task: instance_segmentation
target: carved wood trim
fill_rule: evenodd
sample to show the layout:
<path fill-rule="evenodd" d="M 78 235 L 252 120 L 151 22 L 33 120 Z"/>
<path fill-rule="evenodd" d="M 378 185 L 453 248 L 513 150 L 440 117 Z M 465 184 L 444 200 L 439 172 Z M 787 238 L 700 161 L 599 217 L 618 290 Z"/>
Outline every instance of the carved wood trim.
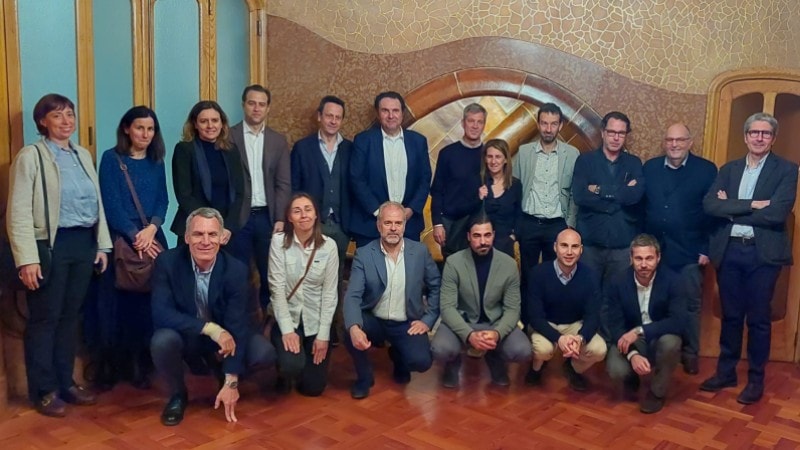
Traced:
<path fill-rule="evenodd" d="M 153 45 L 154 35 L 154 10 L 155 0 L 131 0 L 132 32 L 133 86 L 133 104 L 153 107 L 154 101 Z"/>
<path fill-rule="evenodd" d="M 96 153 L 95 93 L 94 62 L 92 4 L 92 0 L 75 0 L 76 39 L 77 65 L 77 110 L 79 126 L 78 133 L 79 141 L 82 146 L 89 150 L 94 158 Z"/>
<path fill-rule="evenodd" d="M 216 57 L 217 53 L 216 30 L 216 6 L 217 0 L 197 0 L 199 5 L 200 23 L 199 49 L 200 71 L 200 99 L 205 100 L 216 100 L 217 94 L 217 62 Z"/>

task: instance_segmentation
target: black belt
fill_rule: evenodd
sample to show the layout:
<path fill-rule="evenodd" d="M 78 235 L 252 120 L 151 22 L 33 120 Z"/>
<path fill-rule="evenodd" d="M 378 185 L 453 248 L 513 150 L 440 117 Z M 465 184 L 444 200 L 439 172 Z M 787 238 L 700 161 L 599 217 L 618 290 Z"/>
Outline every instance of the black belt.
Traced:
<path fill-rule="evenodd" d="M 546 224 L 550 224 L 558 222 L 563 222 L 566 220 L 562 217 L 550 218 L 542 218 L 529 214 L 523 213 L 523 215 L 527 220 L 531 220 L 543 225 Z"/>
<path fill-rule="evenodd" d="M 250 210 L 250 214 L 268 213 L 269 211 L 268 207 L 266 206 L 262 206 L 264 207 L 252 207 Z"/>
<path fill-rule="evenodd" d="M 60 227 L 58 228 L 58 232 L 75 232 L 86 231 L 90 231 L 94 229 L 94 225 L 86 227 L 82 226 L 70 227 Z"/>
<path fill-rule="evenodd" d="M 755 240 L 756 239 L 752 237 L 733 236 L 729 237 L 729 242 L 734 243 L 735 243 L 746 246 L 751 246 L 756 244 Z"/>

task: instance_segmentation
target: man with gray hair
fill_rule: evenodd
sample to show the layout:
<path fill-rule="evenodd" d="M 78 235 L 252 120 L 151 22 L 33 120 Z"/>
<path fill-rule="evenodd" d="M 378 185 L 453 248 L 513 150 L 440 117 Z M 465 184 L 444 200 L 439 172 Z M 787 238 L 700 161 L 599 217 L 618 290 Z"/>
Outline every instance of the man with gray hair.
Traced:
<path fill-rule="evenodd" d="M 464 132 L 462 139 L 452 143 L 441 149 L 438 155 L 433 182 L 430 189 L 431 201 L 431 214 L 434 240 L 441 246 L 442 255 L 446 258 L 457 251 L 467 248 L 466 229 L 469 218 L 479 210 L 482 204 L 476 192 L 482 184 L 481 175 L 483 147 L 482 138 L 487 116 L 486 108 L 477 103 L 471 103 L 464 108 L 461 124 Z"/>
<path fill-rule="evenodd" d="M 187 218 L 184 240 L 187 245 L 162 252 L 156 260 L 152 283 L 152 308 L 154 332 L 151 342 L 151 352 L 154 364 L 159 374 L 166 379 L 170 397 L 161 417 L 162 424 L 169 426 L 176 425 L 182 421 L 188 398 L 183 371 L 184 357 L 194 369 L 209 369 L 217 375 L 220 387 L 215 403 L 215 409 L 223 404 L 227 421 L 236 422 L 235 407 L 239 398 L 238 385 L 239 377 L 247 368 L 268 366 L 274 364 L 276 357 L 275 349 L 248 320 L 247 312 L 248 268 L 239 260 L 219 250 L 224 227 L 223 218 L 216 209 L 203 207 L 195 210 Z"/>
<path fill-rule="evenodd" d="M 404 237 L 406 218 L 403 205 L 397 202 L 389 201 L 382 204 L 378 210 L 377 227 L 380 237 L 357 250 L 352 266 L 347 292 L 344 298 L 345 345 L 353 360 L 357 378 L 351 389 L 351 396 L 356 399 L 366 398 L 374 381 L 373 370 L 367 352 L 373 345 L 381 346 L 387 341 L 391 344 L 389 355 L 394 364 L 393 379 L 398 385 L 410 382 L 410 371 L 426 372 L 432 364 L 428 333 L 439 316 L 440 273 L 425 245 Z"/>
<path fill-rule="evenodd" d="M 764 389 L 765 367 L 770 353 L 771 325 L 771 304 L 777 279 L 783 266 L 792 264 L 792 249 L 786 230 L 786 220 L 795 203 L 798 175 L 798 165 L 780 157 L 771 151 L 778 132 L 778 121 L 767 113 L 757 113 L 750 116 L 744 124 L 744 139 L 748 152 L 744 157 L 725 164 L 704 199 L 705 212 L 723 221 L 711 236 L 709 256 L 716 269 L 722 312 L 720 339 L 720 352 L 715 375 L 703 382 L 699 388 L 704 391 L 714 392 L 737 385 L 736 365 L 740 359 L 745 319 L 748 327 L 747 353 L 749 366 L 747 384 L 736 400 L 743 404 L 751 404 L 760 400 Z"/>

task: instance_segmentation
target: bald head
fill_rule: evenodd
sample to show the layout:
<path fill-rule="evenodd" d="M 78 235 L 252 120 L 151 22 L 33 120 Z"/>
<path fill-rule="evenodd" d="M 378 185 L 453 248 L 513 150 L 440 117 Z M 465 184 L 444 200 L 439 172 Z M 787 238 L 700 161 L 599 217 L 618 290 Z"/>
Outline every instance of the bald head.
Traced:
<path fill-rule="evenodd" d="M 558 234 L 554 246 L 558 264 L 562 272 L 567 273 L 571 273 L 580 258 L 583 249 L 581 237 L 579 233 L 572 229 L 565 229 Z"/>
<path fill-rule="evenodd" d="M 663 143 L 666 158 L 669 164 L 674 167 L 678 167 L 682 165 L 686 159 L 692 147 L 693 142 L 690 130 L 684 123 L 676 123 L 667 128 Z"/>

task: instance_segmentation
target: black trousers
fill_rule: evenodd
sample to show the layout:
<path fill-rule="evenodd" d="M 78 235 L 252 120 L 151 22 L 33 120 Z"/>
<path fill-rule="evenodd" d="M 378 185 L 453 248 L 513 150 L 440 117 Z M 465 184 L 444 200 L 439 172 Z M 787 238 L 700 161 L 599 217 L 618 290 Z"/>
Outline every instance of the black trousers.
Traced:
<path fill-rule="evenodd" d="M 252 209 L 247 222 L 241 229 L 234 233 L 225 249 L 232 256 L 242 261 L 249 267 L 251 259 L 254 259 L 259 276 L 260 286 L 258 296 L 261 307 L 265 309 L 270 302 L 268 282 L 268 257 L 273 227 L 268 207 L 262 207 L 256 209 Z"/>
<path fill-rule="evenodd" d="M 52 254 L 49 276 L 45 284 L 36 290 L 27 292 L 27 299 L 29 315 L 24 336 L 24 348 L 29 399 L 36 403 L 46 394 L 56 391 L 64 392 L 74 384 L 72 376 L 77 345 L 80 313 L 91 277 L 97 248 L 94 230 L 90 228 L 60 228 L 57 232 Z"/>
<path fill-rule="evenodd" d="M 281 375 L 290 379 L 297 380 L 297 389 L 302 395 L 311 396 L 320 396 L 327 385 L 328 366 L 332 347 L 329 345 L 325 359 L 319 364 L 313 364 L 313 345 L 316 335 L 306 336 L 301 322 L 295 331 L 300 337 L 300 352 L 296 354 L 288 351 L 284 348 L 280 329 L 275 323 L 271 330 L 271 338 L 278 355 L 278 369 Z"/>

